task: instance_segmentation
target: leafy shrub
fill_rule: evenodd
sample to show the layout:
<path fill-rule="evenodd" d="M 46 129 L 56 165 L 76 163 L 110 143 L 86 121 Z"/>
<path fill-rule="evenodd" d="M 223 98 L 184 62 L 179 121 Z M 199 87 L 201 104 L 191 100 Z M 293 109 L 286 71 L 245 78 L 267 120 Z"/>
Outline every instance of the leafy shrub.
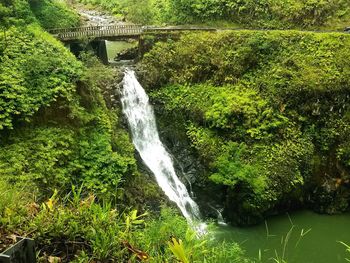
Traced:
<path fill-rule="evenodd" d="M 126 251 L 122 246 L 122 241 L 128 238 L 130 234 L 136 230 L 138 225 L 144 224 L 142 220 L 135 221 L 140 217 L 136 215 L 137 211 L 134 211 L 129 214 L 125 213 L 124 215 L 115 210 L 110 203 L 106 202 L 99 204 L 95 201 L 95 197 L 91 195 L 84 198 L 81 194 L 80 189 L 73 189 L 72 196 L 68 196 L 60 201 L 57 195 L 53 195 L 47 202 L 43 203 L 40 210 L 33 219 L 26 227 L 34 232 L 34 236 L 40 247 L 47 248 L 42 252 L 53 253 L 57 249 L 56 255 L 68 261 L 73 260 L 75 255 L 80 251 L 84 251 L 91 260 L 114 260 L 119 261 L 126 256 Z M 68 246 L 69 250 L 62 250 L 59 246 Z M 55 240 L 55 245 L 51 244 Z"/>
<path fill-rule="evenodd" d="M 303 186 L 306 182 L 317 188 L 312 178 L 321 178 L 326 183 L 330 174 L 334 179 L 336 189 L 347 182 L 350 172 L 348 168 L 349 108 L 349 80 L 350 58 L 346 48 L 350 43 L 350 37 L 346 34 L 321 34 L 290 31 L 261 32 L 239 31 L 233 32 L 203 33 L 185 35 L 178 41 L 159 42 L 144 58 L 141 68 L 145 74 L 144 81 L 154 100 L 162 104 L 169 116 L 179 115 L 183 116 L 183 125 L 187 126 L 187 137 L 208 170 L 208 178 L 218 184 L 225 185 L 227 190 L 226 199 L 227 211 L 236 211 L 233 215 L 226 214 L 228 218 L 237 220 L 241 223 L 254 223 L 256 218 L 261 219 L 263 215 L 285 200 L 301 200 L 303 193 Z M 324 159 L 327 164 L 313 161 L 318 158 Z M 348 203 L 347 198 L 340 203 Z"/>
<path fill-rule="evenodd" d="M 26 129 L 21 132 L 9 138 L 9 143 L 3 146 L 0 156 L 1 177 L 6 178 L 12 182 L 24 184 L 28 185 L 35 184 L 40 187 L 42 193 L 49 194 L 54 187 L 62 190 L 69 189 L 71 184 L 83 184 L 86 189 L 93 190 L 101 195 L 117 195 L 116 191 L 122 181 L 122 177 L 133 172 L 135 162 L 132 156 L 128 156 L 112 151 L 110 134 L 98 129 L 89 128 L 81 133 L 70 129 L 58 128 L 49 128 L 44 127 L 33 129 Z"/>
<path fill-rule="evenodd" d="M 191 262 L 197 263 L 204 262 L 216 263 L 219 259 L 220 262 L 250 262 L 244 256 L 243 250 L 235 243 L 227 243 L 210 240 L 211 232 L 209 232 L 207 236 L 198 237 L 194 231 L 189 228 L 184 218 L 175 213 L 173 210 L 163 207 L 160 216 L 155 218 L 151 221 L 145 220 L 146 225 L 142 232 L 136 231 L 134 234 L 135 243 L 141 248 L 149 253 L 152 260 L 156 262 L 163 262 L 170 259 L 179 260 L 179 255 L 182 255 L 181 260 L 185 258 Z M 173 246 L 177 244 L 177 254 Z M 214 228 L 209 231 L 215 232 Z"/>
<path fill-rule="evenodd" d="M 27 120 L 37 112 L 41 107 L 49 105 L 61 97 L 68 98 L 75 89 L 75 83 L 79 78 L 82 72 L 81 64 L 75 60 L 74 56 L 57 41 L 36 27 L 24 28 L 21 29 L 12 27 L 7 33 L 7 42 L 12 43 L 5 48 L 5 40 L 4 35 L 0 35 L 0 41 L 1 45 L 0 52 L 0 89 L 2 96 L 0 100 L 0 130 L 7 128 L 13 128 L 15 122 L 21 120 Z"/>
<path fill-rule="evenodd" d="M 35 209 L 32 205 L 33 203 L 32 197 L 29 193 L 25 188 L 22 189 L 8 184 L 4 180 L 0 179 L 0 228 L 7 232 L 14 231 L 18 230 L 22 225 L 25 219 L 30 213 L 31 207 Z"/>
<path fill-rule="evenodd" d="M 100 0 L 80 0 L 80 2 L 101 6 L 107 10 L 111 10 L 117 14 L 123 14 L 129 19 L 135 22 L 148 23 L 186 24 L 191 23 L 210 23 L 216 20 L 222 20 L 247 27 L 254 28 L 310 28 L 323 26 L 334 23 L 333 27 L 338 25 L 334 21 L 338 20 L 345 21 L 349 18 L 350 12 L 346 0 L 325 0 L 321 1 L 309 0 L 305 1 L 297 0 L 293 1 L 283 0 L 246 0 L 242 1 L 238 0 L 163 0 L 159 1 L 151 0 L 144 0 L 135 2 L 135 0 L 112 1 Z"/>
<path fill-rule="evenodd" d="M 27 25 L 31 23 L 35 22 L 35 18 L 30 9 L 29 2 L 26 0 L 4 0 L 0 5 L 0 11 L 2 15 L 0 17 L 0 26 L 8 26 L 13 25 L 20 26 Z"/>
<path fill-rule="evenodd" d="M 79 18 L 78 14 L 68 7 L 64 1 L 52 0 L 31 0 L 30 2 L 31 8 L 36 18 L 39 22 L 42 27 L 46 29 L 55 28 L 61 28 L 74 27 L 79 24 Z"/>

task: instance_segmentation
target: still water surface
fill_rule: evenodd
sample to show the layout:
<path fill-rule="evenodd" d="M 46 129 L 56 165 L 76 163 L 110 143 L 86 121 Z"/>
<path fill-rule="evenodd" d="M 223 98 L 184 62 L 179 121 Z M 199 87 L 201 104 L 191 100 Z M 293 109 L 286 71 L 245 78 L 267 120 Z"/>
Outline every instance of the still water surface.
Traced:
<path fill-rule="evenodd" d="M 265 223 L 256 226 L 241 228 L 229 226 L 220 226 L 215 236 L 220 240 L 235 241 L 239 243 L 245 250 L 247 255 L 258 262 L 259 250 L 261 254 L 261 262 L 275 262 L 271 259 L 276 257 L 276 253 L 281 258 L 284 250 L 284 258 L 289 263 L 332 263 L 345 262 L 346 253 L 344 246 L 336 241 L 342 241 L 350 245 L 350 213 L 330 216 L 317 214 L 310 211 L 300 211 L 287 214 L 268 218 Z"/>

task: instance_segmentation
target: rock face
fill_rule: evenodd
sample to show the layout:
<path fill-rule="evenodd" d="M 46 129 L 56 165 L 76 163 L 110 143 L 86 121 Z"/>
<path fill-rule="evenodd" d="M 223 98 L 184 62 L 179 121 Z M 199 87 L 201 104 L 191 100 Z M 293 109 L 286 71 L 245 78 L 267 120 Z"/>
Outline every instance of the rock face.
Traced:
<path fill-rule="evenodd" d="M 198 156 L 190 145 L 189 140 L 188 140 L 181 116 L 165 114 L 161 106 L 159 105 L 154 105 L 158 128 L 160 137 L 163 143 L 167 147 L 168 152 L 172 154 L 174 165 L 177 173 L 181 180 L 186 186 L 192 197 L 199 206 L 203 217 L 206 218 L 218 218 L 219 212 L 223 210 L 225 195 L 225 189 L 222 187 L 215 184 L 207 179 L 208 170 L 201 162 Z"/>
<path fill-rule="evenodd" d="M 224 214 L 228 221 L 239 224 L 254 224 L 268 215 L 305 206 L 322 213 L 338 213 L 349 209 L 350 149 L 350 99 L 349 95 L 350 79 L 350 54 L 348 50 L 350 39 L 349 34 L 321 34 L 289 31 L 277 32 L 270 31 L 260 32 L 227 31 L 226 32 L 188 34 L 175 41 L 169 41 L 154 46 L 142 60 L 143 84 L 160 106 L 157 117 L 165 120 L 159 127 L 173 152 L 180 160 L 183 151 L 176 154 L 176 145 L 180 142 L 190 141 L 194 167 L 202 167 L 196 175 L 193 188 L 208 189 L 211 181 L 222 187 L 203 195 L 203 199 L 213 196 L 224 209 Z M 182 131 L 181 136 L 175 131 Z M 195 160 L 200 160 L 199 166 Z"/>
<path fill-rule="evenodd" d="M 303 185 L 295 189 L 288 194 L 281 196 L 277 203 L 265 203 L 263 214 L 260 209 L 255 209 L 246 204 L 249 202 L 253 203 L 254 196 L 245 191 L 242 192 L 239 185 L 233 189 L 228 187 L 217 185 L 208 180 L 209 169 L 200 160 L 200 158 L 191 147 L 184 128 L 182 125 L 183 121 L 180 117 L 175 114 L 171 115 L 165 113 L 161 105 L 154 105 L 161 138 L 172 154 L 175 165 L 183 181 L 191 191 L 202 212 L 205 217 L 217 218 L 218 212 L 223 210 L 223 216 L 229 222 L 236 225 L 251 225 L 259 223 L 269 216 L 297 209 L 308 208 L 316 212 L 328 214 L 334 214 L 343 212 L 349 210 L 350 190 L 350 176 L 346 169 L 338 162 L 333 157 L 329 157 L 327 162 L 322 165 L 315 163 L 310 175 L 306 179 Z"/>
<path fill-rule="evenodd" d="M 129 24 L 127 23 L 126 23 L 124 18 L 117 19 L 116 17 L 103 11 L 100 11 L 95 9 L 91 10 L 87 9 L 82 5 L 77 4 L 76 3 L 75 8 L 79 14 L 83 25 L 86 26 L 105 26 L 118 25 Z"/>
<path fill-rule="evenodd" d="M 309 199 L 307 200 L 310 208 L 317 212 L 329 214 L 334 214 L 344 212 L 349 210 L 350 204 L 350 174 L 336 158 L 332 153 L 326 159 L 325 163 L 316 167 L 313 173 L 313 177 L 311 181 L 311 187 L 309 190 Z"/>
<path fill-rule="evenodd" d="M 138 56 L 138 47 L 132 47 L 134 48 L 130 48 L 123 50 L 117 54 L 115 58 L 114 59 L 115 61 L 132 60 L 136 59 Z"/>

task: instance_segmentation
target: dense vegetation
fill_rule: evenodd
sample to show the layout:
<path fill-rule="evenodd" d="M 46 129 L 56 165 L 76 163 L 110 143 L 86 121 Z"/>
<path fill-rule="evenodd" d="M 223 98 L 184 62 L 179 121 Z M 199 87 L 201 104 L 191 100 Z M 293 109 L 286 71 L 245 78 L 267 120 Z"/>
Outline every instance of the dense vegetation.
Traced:
<path fill-rule="evenodd" d="M 60 1 L 44 0 L 32 0 L 29 1 L 31 9 L 37 19 L 38 19 L 41 26 L 46 29 L 55 28 L 64 28 L 77 26 L 79 23 L 79 16 L 66 5 L 65 2 Z"/>
<path fill-rule="evenodd" d="M 241 248 L 236 243 L 222 243 L 206 237 L 198 237 L 179 214 L 167 204 L 154 181 L 139 169 L 132 143 L 123 123 L 119 106 L 111 101 L 118 75 L 117 70 L 104 66 L 89 52 L 82 52 L 78 60 L 44 29 L 79 25 L 79 16 L 62 0 L 2 0 L 0 6 L 0 252 L 13 242 L 13 234 L 35 238 L 39 262 L 210 262 L 248 262 Z M 201 178 L 196 178 L 197 185 L 219 188 L 223 193 L 219 198 L 227 220 L 241 224 L 260 222 L 266 215 L 299 206 L 311 206 L 319 212 L 334 213 L 348 210 L 350 205 L 350 113 L 349 109 L 350 69 L 350 36 L 345 34 L 321 34 L 292 31 L 239 31 L 233 32 L 186 34 L 179 41 L 169 40 L 155 45 L 142 61 L 143 80 L 168 127 L 191 145 L 192 152 L 205 168 Z M 134 22 L 163 24 L 203 23 L 265 28 L 326 28 L 341 29 L 349 19 L 349 7 L 346 0 L 307 1 L 165 0 L 122 1 L 80 0 L 87 4 L 98 5 Z"/>
<path fill-rule="evenodd" d="M 187 222 L 173 210 L 164 205 L 160 213 L 147 212 L 147 199 L 158 205 L 164 201 L 153 181 L 140 175 L 129 136 L 120 120 L 120 108 L 112 103 L 111 98 L 117 74 L 116 70 L 103 66 L 91 53 L 81 53 L 79 61 L 59 42 L 42 28 L 69 27 L 78 23 L 78 16 L 60 1 L 50 0 L 41 1 L 7 0 L 0 3 L 0 25 L 2 30 L 0 34 L 0 252 L 13 242 L 13 234 L 35 238 L 39 262 L 136 262 L 140 261 L 157 262 L 174 262 L 180 260 L 184 262 L 214 262 L 218 259 L 222 262 L 247 262 L 243 257 L 243 253 L 237 244 L 212 242 L 204 237 L 200 238 L 187 226 Z"/>
<path fill-rule="evenodd" d="M 294 31 L 255 32 L 250 31 L 190 34 L 182 37 L 180 41 L 170 41 L 156 44 L 152 51 L 144 57 L 141 73 L 145 71 L 144 82 L 156 102 L 162 105 L 165 110 L 166 119 L 176 119 L 177 123 L 181 122 L 188 139 L 208 170 L 205 180 L 209 180 L 224 187 L 226 194 L 223 203 L 226 209 L 226 215 L 230 220 L 243 224 L 256 222 L 272 211 L 310 204 L 317 211 L 332 213 L 348 210 L 350 201 L 349 182 L 350 178 L 349 155 L 350 132 L 349 119 L 350 55 L 349 57 L 350 36 L 345 34 L 335 34 L 302 33 Z"/>
<path fill-rule="evenodd" d="M 169 24 L 204 23 L 226 25 L 231 26 L 239 26 L 255 28 L 312 28 L 325 27 L 342 30 L 350 19 L 350 10 L 347 0 L 324 0 L 320 1 L 310 0 L 304 1 L 298 0 L 294 1 L 284 0 L 247 0 L 243 1 L 239 0 L 163 0 L 159 1 L 151 0 L 144 0 L 140 1 L 130 0 L 80 0 L 78 1 L 87 4 L 98 5 L 110 11 L 119 16 L 123 16 L 133 21 L 143 23 L 152 24 L 164 23 Z"/>

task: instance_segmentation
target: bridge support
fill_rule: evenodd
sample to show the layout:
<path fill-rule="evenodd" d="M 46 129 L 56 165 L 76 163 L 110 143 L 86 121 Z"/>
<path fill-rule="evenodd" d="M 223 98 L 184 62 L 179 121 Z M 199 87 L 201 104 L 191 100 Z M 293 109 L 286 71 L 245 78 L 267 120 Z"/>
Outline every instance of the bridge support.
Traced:
<path fill-rule="evenodd" d="M 90 44 L 96 55 L 101 61 L 102 63 L 106 65 L 109 63 L 107 51 L 106 41 L 104 40 L 94 40 L 96 41 L 92 41 Z"/>
<path fill-rule="evenodd" d="M 93 51 L 93 52 L 102 62 L 102 63 L 107 65 L 109 63 L 107 51 L 106 41 L 104 40 L 95 40 L 87 44 L 83 44 L 78 42 L 74 42 L 66 43 L 65 46 L 77 57 L 79 56 L 81 51 L 88 50 Z"/>

